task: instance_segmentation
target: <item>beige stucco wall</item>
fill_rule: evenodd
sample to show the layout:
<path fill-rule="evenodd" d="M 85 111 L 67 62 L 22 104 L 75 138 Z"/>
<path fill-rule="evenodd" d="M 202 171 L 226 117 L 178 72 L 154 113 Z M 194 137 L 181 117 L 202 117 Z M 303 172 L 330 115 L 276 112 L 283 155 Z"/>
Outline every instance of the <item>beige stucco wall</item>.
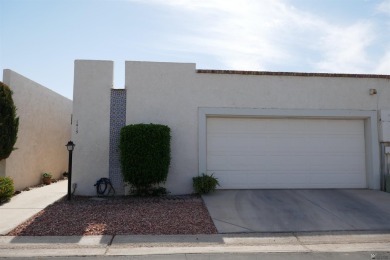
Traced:
<path fill-rule="evenodd" d="M 208 73 L 198 73 L 194 63 L 126 62 L 125 83 L 127 91 L 126 124 L 145 123 L 156 123 L 168 125 L 172 131 L 172 158 L 166 188 L 174 194 L 192 193 L 192 177 L 199 173 L 199 108 L 244 108 L 319 111 L 334 110 L 341 111 L 377 111 L 390 108 L 390 79 L 376 78 L 302 76 L 222 74 Z M 82 195 L 96 195 L 94 184 L 98 178 L 109 176 L 110 91 L 113 81 L 113 61 L 101 61 L 78 60 L 75 64 L 72 139 L 76 145 L 73 164 L 73 183 L 77 183 L 78 187 L 76 193 Z M 379 176 L 379 161 L 376 150 L 374 158 L 368 162 L 375 162 L 375 176 Z M 377 138 L 375 133 L 370 149 L 379 150 L 379 141 L 375 143 Z M 377 132 L 377 121 L 370 125 L 366 119 L 366 126 Z M 376 89 L 378 94 L 369 95 L 369 89 Z"/>
<path fill-rule="evenodd" d="M 17 109 L 17 114 L 19 117 L 19 125 L 18 138 L 15 146 L 17 150 L 13 151 L 10 156 L 2 163 L 5 170 L 5 175 L 13 178 L 16 190 L 19 190 L 29 186 L 35 185 L 41 183 L 41 174 L 44 172 L 51 172 L 54 178 L 59 178 L 64 171 L 67 171 L 68 163 L 68 153 L 66 149 L 65 144 L 70 140 L 71 126 L 72 101 L 17 73 L 11 70 L 6 69 L 3 73 L 3 82 L 9 86 L 13 92 L 13 99 Z"/>
<path fill-rule="evenodd" d="M 75 60 L 74 88 L 73 109 L 72 139 L 76 146 L 73 153 L 73 159 L 72 182 L 77 184 L 76 194 L 80 195 L 96 195 L 96 188 L 93 186 L 98 179 L 109 176 L 109 140 L 110 108 L 110 98 L 113 81 L 113 61 L 93 61 Z"/>
<path fill-rule="evenodd" d="M 317 77 L 256 75 L 215 74 L 209 73 L 197 73 L 195 64 L 160 63 L 148 62 L 135 62 L 127 61 L 126 66 L 127 112 L 127 124 L 142 123 L 157 123 L 169 125 L 172 131 L 172 157 L 171 166 L 166 187 L 173 193 L 188 193 L 192 191 L 192 177 L 198 174 L 198 107 L 240 108 L 266 108 L 289 109 L 324 110 L 329 109 L 336 110 L 368 110 L 389 109 L 390 91 L 389 79 L 341 77 Z M 378 95 L 369 95 L 369 89 L 376 88 Z"/>

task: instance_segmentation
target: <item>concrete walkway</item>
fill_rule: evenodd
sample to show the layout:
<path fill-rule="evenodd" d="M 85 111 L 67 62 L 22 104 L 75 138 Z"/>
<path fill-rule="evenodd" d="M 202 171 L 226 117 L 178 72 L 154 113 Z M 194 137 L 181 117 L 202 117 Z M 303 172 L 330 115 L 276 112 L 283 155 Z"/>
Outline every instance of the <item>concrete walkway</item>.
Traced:
<path fill-rule="evenodd" d="M 25 221 L 49 205 L 53 203 L 61 198 L 67 194 L 67 180 L 61 181 L 43 187 L 31 189 L 30 191 L 26 191 L 19 194 L 13 197 L 9 202 L 4 204 L 0 206 L 0 235 L 5 235 L 17 226 Z"/>

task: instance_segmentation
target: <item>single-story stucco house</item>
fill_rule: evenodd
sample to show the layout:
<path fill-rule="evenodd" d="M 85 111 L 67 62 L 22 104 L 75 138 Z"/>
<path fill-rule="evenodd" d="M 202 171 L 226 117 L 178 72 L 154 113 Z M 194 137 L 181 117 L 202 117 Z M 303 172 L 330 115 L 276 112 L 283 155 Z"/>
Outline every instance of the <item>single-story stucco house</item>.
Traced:
<path fill-rule="evenodd" d="M 127 61 L 125 68 L 125 89 L 113 89 L 113 61 L 76 60 L 75 65 L 72 134 L 72 139 L 76 145 L 73 155 L 73 182 L 77 184 L 76 195 L 96 195 L 94 184 L 99 178 L 106 177 L 111 179 L 118 194 L 123 194 L 125 190 L 120 171 L 119 154 L 119 131 L 124 125 L 140 123 L 155 123 L 170 126 L 172 135 L 171 152 L 172 159 L 167 181 L 164 186 L 173 194 L 186 194 L 192 192 L 192 177 L 202 173 L 213 173 L 219 180 L 221 189 L 278 189 L 357 188 L 382 189 L 383 175 L 388 172 L 387 160 L 388 144 L 390 140 L 390 75 L 306 73 L 211 70 L 199 70 L 194 63 L 171 63 Z"/>

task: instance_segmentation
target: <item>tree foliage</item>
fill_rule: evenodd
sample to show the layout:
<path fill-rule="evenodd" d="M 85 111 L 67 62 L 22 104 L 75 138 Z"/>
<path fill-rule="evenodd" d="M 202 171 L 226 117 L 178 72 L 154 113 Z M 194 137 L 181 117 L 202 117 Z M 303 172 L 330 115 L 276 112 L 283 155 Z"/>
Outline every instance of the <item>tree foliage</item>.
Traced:
<path fill-rule="evenodd" d="M 16 115 L 16 108 L 13 101 L 12 96 L 12 92 L 8 86 L 0 81 L 0 160 L 8 158 L 13 150 L 17 139 L 17 135 L 19 123 L 19 119 Z"/>

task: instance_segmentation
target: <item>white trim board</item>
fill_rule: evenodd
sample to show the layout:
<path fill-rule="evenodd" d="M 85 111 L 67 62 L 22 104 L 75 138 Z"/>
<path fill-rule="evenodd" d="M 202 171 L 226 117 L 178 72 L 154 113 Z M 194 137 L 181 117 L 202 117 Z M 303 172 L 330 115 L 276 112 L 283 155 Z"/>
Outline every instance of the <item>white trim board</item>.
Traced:
<path fill-rule="evenodd" d="M 305 118 L 328 119 L 364 119 L 365 133 L 366 163 L 367 184 L 369 189 L 380 190 L 380 168 L 379 149 L 377 115 L 377 111 L 359 110 L 331 110 L 281 109 L 267 109 L 245 108 L 214 108 L 200 107 L 198 110 L 198 168 L 199 174 L 206 173 L 207 167 L 207 139 L 207 117 L 243 117 L 266 118 Z"/>

